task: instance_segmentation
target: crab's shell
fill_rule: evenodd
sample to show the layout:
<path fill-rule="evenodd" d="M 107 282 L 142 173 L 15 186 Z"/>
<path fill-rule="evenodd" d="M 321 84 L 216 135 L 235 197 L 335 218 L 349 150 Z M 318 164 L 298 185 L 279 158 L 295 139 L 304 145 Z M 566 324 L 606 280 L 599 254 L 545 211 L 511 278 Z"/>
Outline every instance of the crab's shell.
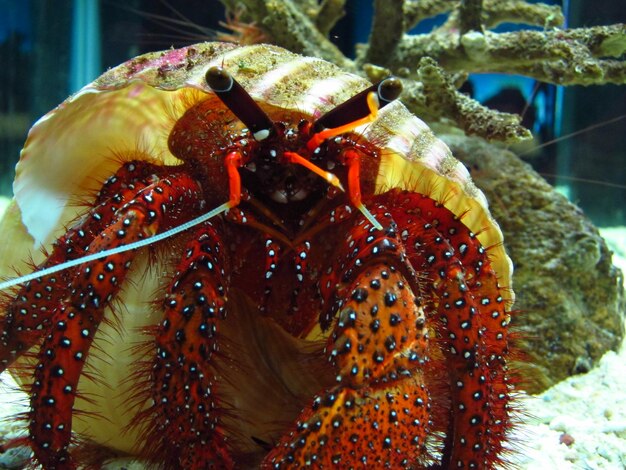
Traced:
<path fill-rule="evenodd" d="M 142 55 L 110 70 L 41 118 L 31 129 L 16 170 L 14 186 L 15 197 L 0 226 L 4 241 L 0 249 L 0 275 L 13 276 L 15 270 L 26 272 L 28 260 L 42 261 L 41 250 L 63 233 L 67 224 L 83 209 L 74 204 L 98 189 L 104 179 L 116 171 L 122 155 L 149 155 L 153 161 L 170 164 L 178 162 L 168 149 L 167 140 L 171 128 L 184 111 L 191 95 L 211 92 L 203 77 L 211 65 L 223 65 L 256 101 L 318 117 L 370 85 L 367 81 L 320 59 L 300 56 L 274 46 L 260 45 L 241 47 L 225 43 L 203 43 L 180 49 Z M 463 221 L 478 237 L 483 246 L 490 247 L 490 260 L 502 286 L 511 286 L 512 266 L 503 248 L 501 231 L 489 212 L 484 194 L 474 186 L 465 167 L 453 157 L 445 144 L 434 136 L 427 126 L 397 101 L 381 110 L 375 122 L 356 131 L 380 146 L 382 158 L 376 188 L 380 192 L 393 187 L 406 187 L 445 202 L 446 207 L 459 216 L 463 213 Z M 156 314 L 146 306 L 161 283 L 155 270 L 149 270 L 149 276 L 142 275 L 147 259 L 146 255 L 131 273 L 131 281 L 123 291 L 122 334 L 102 324 L 95 341 L 107 354 L 91 355 L 87 365 L 104 378 L 109 389 L 82 379 L 78 390 L 99 396 L 94 406 L 78 399 L 78 409 L 95 409 L 108 417 L 94 424 L 90 418 L 74 419 L 74 430 L 87 431 L 98 441 L 123 450 L 130 450 L 134 438 L 119 434 L 120 426 L 127 422 L 130 415 L 125 409 L 126 397 L 119 395 L 120 383 L 127 374 L 131 356 L 128 351 L 138 340 L 134 327 L 157 322 Z"/>

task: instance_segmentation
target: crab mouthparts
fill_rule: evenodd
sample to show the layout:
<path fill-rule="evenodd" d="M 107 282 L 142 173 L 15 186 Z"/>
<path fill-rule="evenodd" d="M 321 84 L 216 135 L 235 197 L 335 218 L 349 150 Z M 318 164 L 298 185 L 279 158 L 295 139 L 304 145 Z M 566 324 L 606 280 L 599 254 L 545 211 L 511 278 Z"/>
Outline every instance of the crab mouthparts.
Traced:
<path fill-rule="evenodd" d="M 308 196 L 310 192 L 303 188 L 302 188 L 294 192 L 284 189 L 278 189 L 269 194 L 270 199 L 277 203 L 286 204 L 292 202 L 296 202 L 304 200 Z"/>

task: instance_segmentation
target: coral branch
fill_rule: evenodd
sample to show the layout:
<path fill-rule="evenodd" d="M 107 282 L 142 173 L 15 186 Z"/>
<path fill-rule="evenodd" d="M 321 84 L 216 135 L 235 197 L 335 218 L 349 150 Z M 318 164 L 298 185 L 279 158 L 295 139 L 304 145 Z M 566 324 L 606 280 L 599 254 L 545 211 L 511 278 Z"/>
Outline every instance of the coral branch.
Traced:
<path fill-rule="evenodd" d="M 515 23 L 538 26 L 546 28 L 558 27 L 564 25 L 564 17 L 560 8 L 555 5 L 549 5 L 541 3 L 535 4 L 530 4 L 520 0 L 484 0 L 483 13 L 482 17 L 483 25 L 487 29 L 491 29 L 502 23 Z"/>
<path fill-rule="evenodd" d="M 548 28 L 558 27 L 564 25 L 564 17 L 559 6 L 540 3 L 530 4 L 522 0 L 483 0 L 481 19 L 483 29 L 491 29 L 502 23 L 513 23 L 537 26 Z M 459 2 L 450 0 L 406 0 L 404 7 L 404 18 L 406 29 L 410 29 L 423 20 L 440 14 L 449 13 L 449 18 L 442 30 L 453 30 L 459 28 Z"/>
<path fill-rule="evenodd" d="M 419 81 L 407 79 L 403 80 L 404 90 L 402 97 L 403 103 L 414 113 L 424 119 L 436 121 L 443 117 L 452 121 L 468 135 L 478 135 L 488 140 L 501 141 L 507 143 L 514 143 L 531 137 L 530 131 L 522 126 L 518 115 L 505 113 L 490 109 L 458 91 L 451 78 L 446 73 L 433 59 L 426 57 L 420 61 L 418 72 Z"/>
<path fill-rule="evenodd" d="M 543 81 L 563 85 L 586 85 L 608 83 L 622 84 L 626 75 L 626 66 L 623 61 L 603 59 L 608 56 L 618 57 L 626 52 L 626 28 L 622 23 L 617 25 L 552 31 L 521 31 L 497 34 L 490 32 L 481 33 L 471 32 L 459 37 L 450 34 L 408 35 L 400 42 L 393 55 L 389 54 L 386 66 L 393 70 L 404 68 L 412 69 L 422 57 L 429 56 L 435 59 L 449 72 L 504 72 L 528 76 Z"/>
<path fill-rule="evenodd" d="M 530 4 L 522 0 L 484 0 L 480 16 L 480 20 L 483 28 L 464 29 L 462 24 L 463 12 L 463 2 L 450 10 L 448 20 L 437 32 L 455 33 L 459 30 L 467 32 L 472 30 L 477 31 L 492 29 L 502 23 L 513 23 L 537 26 L 545 28 L 552 28 L 564 25 L 564 16 L 559 6 L 540 3 L 536 4 Z"/>
<path fill-rule="evenodd" d="M 424 19 L 430 18 L 440 14 L 450 12 L 458 2 L 450 0 L 406 0 L 404 7 L 404 16 L 405 26 L 407 30 L 412 28 Z"/>
<path fill-rule="evenodd" d="M 320 3 L 314 0 L 222 0 L 229 10 L 244 7 L 249 20 L 261 26 L 274 43 L 299 53 L 324 58 L 352 72 L 364 73 L 374 81 L 392 73 L 402 77 L 405 84 L 403 100 L 414 112 L 429 121 L 448 120 L 470 134 L 476 134 L 491 140 L 515 141 L 528 137 L 530 133 L 521 126 L 518 117 L 486 108 L 456 90 L 469 73 L 499 72 L 523 75 L 542 81 L 563 85 L 626 84 L 626 63 L 622 58 L 626 50 L 626 27 L 622 24 L 563 30 L 538 31 L 526 30 L 507 33 L 495 33 L 488 30 L 503 22 L 521 23 L 552 29 L 563 24 L 563 16 L 559 7 L 538 3 L 532 5 L 522 0 L 374 0 L 375 13 L 368 45 L 357 48 L 357 59 L 353 61 L 344 56 L 328 38 L 328 32 L 343 13 L 345 0 L 325 0 Z M 444 24 L 428 34 L 404 34 L 423 19 L 447 13 L 448 17 Z"/>
<path fill-rule="evenodd" d="M 345 7 L 345 0 L 324 0 L 321 4 L 315 20 L 315 24 L 319 31 L 327 37 L 330 31 L 334 27 L 338 20 L 342 18 L 345 14 L 344 5 Z"/>
<path fill-rule="evenodd" d="M 482 8 L 483 0 L 461 0 L 459 6 L 459 24 L 462 35 L 470 31 L 476 31 L 481 32 L 483 31 L 482 22 Z"/>
<path fill-rule="evenodd" d="M 369 39 L 369 46 L 365 58 L 366 62 L 378 64 L 384 64 L 389 51 L 394 50 L 397 46 L 402 38 L 404 30 L 403 10 L 404 0 L 374 0 L 375 12 L 371 31 Z"/>
<path fill-rule="evenodd" d="M 334 63 L 348 70 L 354 70 L 354 64 L 343 55 L 335 45 L 331 42 L 319 31 L 314 23 L 304 10 L 293 2 L 284 0 L 221 0 L 229 11 L 236 11 L 238 7 L 244 7 L 250 19 L 267 31 L 273 42 L 294 52 L 310 56 L 319 57 Z"/>

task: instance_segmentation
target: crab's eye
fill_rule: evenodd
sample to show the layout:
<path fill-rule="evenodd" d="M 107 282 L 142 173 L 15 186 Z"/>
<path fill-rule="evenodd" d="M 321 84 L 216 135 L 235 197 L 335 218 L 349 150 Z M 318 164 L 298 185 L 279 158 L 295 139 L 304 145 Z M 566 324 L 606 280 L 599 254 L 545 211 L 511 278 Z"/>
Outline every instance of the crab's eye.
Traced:
<path fill-rule="evenodd" d="M 206 82 L 219 99 L 233 112 L 238 119 L 242 121 L 251 132 L 253 136 L 258 142 L 268 137 L 274 127 L 274 123 L 245 90 L 226 70 L 219 66 L 212 66 L 207 71 L 205 75 Z"/>
<path fill-rule="evenodd" d="M 324 129 L 340 127 L 368 116 L 372 112 L 368 103 L 368 97 L 373 91 L 378 101 L 378 108 L 382 108 L 392 101 L 398 98 L 402 90 L 402 82 L 396 77 L 389 77 L 362 91 L 325 114 L 316 121 L 314 125 L 314 131 L 318 132 Z"/>
<path fill-rule="evenodd" d="M 227 93 L 231 91 L 234 83 L 233 77 L 221 67 L 217 66 L 209 68 L 205 76 L 207 83 L 215 93 Z"/>
<path fill-rule="evenodd" d="M 377 91 L 380 102 L 381 107 L 385 106 L 386 104 L 395 100 L 399 97 L 401 93 L 403 88 L 400 79 L 392 76 L 385 79 L 378 83 Z"/>

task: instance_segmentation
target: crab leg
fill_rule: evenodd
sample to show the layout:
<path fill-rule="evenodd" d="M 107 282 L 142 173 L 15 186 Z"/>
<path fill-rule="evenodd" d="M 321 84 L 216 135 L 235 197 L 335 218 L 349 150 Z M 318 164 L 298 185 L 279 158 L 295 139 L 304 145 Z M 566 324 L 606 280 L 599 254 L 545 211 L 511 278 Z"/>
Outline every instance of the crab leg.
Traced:
<path fill-rule="evenodd" d="M 229 454 L 219 420 L 220 410 L 216 399 L 215 366 L 215 356 L 220 354 L 218 344 L 219 324 L 226 316 L 225 306 L 229 280 L 224 250 L 218 232 L 211 223 L 206 223 L 193 237 L 184 250 L 185 256 L 178 265 L 163 302 L 164 320 L 153 332 L 156 337 L 155 357 L 149 364 L 150 383 L 147 388 L 154 405 L 137 415 L 136 421 L 139 426 L 146 426 L 147 432 L 143 454 L 168 468 L 232 468 L 233 462 Z"/>
<path fill-rule="evenodd" d="M 55 307 L 68 293 L 69 282 L 72 271 L 59 272 L 56 276 L 37 279 L 26 283 L 17 293 L 7 300 L 6 313 L 0 320 L 0 372 L 4 371 L 23 353 L 40 341 L 45 331 L 44 325 L 50 324 Z M 108 221 L 112 220 L 117 210 L 132 199 L 139 190 L 154 182 L 163 168 L 144 162 L 132 161 L 126 163 L 112 176 L 104 184 L 97 196 L 93 208 L 77 220 L 53 245 L 50 255 L 35 269 L 41 269 L 56 265 L 64 261 L 76 259 L 85 254 L 88 247 L 95 237 L 104 230 Z"/>
<path fill-rule="evenodd" d="M 427 333 L 424 310 L 420 303 L 417 276 L 408 263 L 393 223 L 382 208 L 371 211 L 386 229 L 381 232 L 360 215 L 337 256 L 335 264 L 321 280 L 321 292 L 326 306 L 321 321 L 322 325 L 335 324 L 326 347 L 327 356 L 337 372 L 337 385 L 320 393 L 301 414 L 293 431 L 283 436 L 264 462 L 264 468 L 333 467 L 349 468 L 372 467 L 402 468 L 427 460 L 426 437 L 429 432 L 430 409 L 429 396 L 425 386 Z"/>
<path fill-rule="evenodd" d="M 453 413 L 446 435 L 442 461 L 442 468 L 492 468 L 499 460 L 506 429 L 510 428 L 509 403 L 511 399 L 507 368 L 503 358 L 507 355 L 509 313 L 506 309 L 505 289 L 499 285 L 488 258 L 488 249 L 483 247 L 473 233 L 455 216 L 440 203 L 426 196 L 409 192 L 391 191 L 384 198 L 385 205 L 392 208 L 393 217 L 403 229 L 402 238 L 407 250 L 411 247 L 410 260 L 413 266 L 430 274 L 432 293 L 429 307 L 436 313 L 430 321 L 439 324 L 449 382 L 453 385 L 450 391 Z M 440 232 L 440 227 L 445 227 L 445 232 Z"/>
<path fill-rule="evenodd" d="M 105 308 L 117 294 L 129 269 L 134 255 L 131 250 L 88 263 L 74 270 L 70 279 L 72 287 L 52 310 L 51 320 L 52 332 L 44 340 L 38 355 L 38 361 L 32 386 L 29 430 L 31 442 L 37 461 L 46 468 L 53 469 L 75 468 L 68 451 L 71 435 L 71 427 L 73 407 L 77 392 L 77 387 L 95 333 L 103 317 Z M 181 213 L 185 218 L 198 211 L 197 203 L 200 199 L 200 188 L 190 177 L 180 174 L 153 183 L 137 192 L 134 198 L 115 212 L 114 217 L 102 232 L 96 235 L 85 252 L 93 253 L 125 244 L 141 239 L 180 223 Z"/>

